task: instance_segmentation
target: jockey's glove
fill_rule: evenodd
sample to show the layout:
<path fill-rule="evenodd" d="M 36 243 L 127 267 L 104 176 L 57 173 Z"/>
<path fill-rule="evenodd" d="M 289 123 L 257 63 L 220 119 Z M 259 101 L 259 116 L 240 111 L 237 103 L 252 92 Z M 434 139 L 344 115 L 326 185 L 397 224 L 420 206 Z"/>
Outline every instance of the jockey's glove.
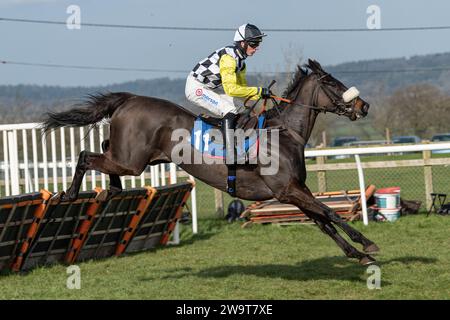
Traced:
<path fill-rule="evenodd" d="M 261 87 L 261 95 L 260 93 L 261 98 L 265 99 L 269 99 L 271 97 L 272 93 L 269 88 L 267 88 L 263 87 L 262 89 Z"/>

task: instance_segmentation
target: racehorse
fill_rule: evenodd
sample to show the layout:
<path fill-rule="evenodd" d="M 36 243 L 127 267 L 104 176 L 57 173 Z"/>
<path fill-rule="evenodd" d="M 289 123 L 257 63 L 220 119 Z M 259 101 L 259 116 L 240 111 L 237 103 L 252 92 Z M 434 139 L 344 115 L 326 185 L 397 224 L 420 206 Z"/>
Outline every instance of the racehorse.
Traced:
<path fill-rule="evenodd" d="M 271 175 L 260 174 L 264 165 L 260 163 L 251 166 L 239 165 L 236 171 L 237 182 L 236 194 L 239 198 L 258 201 L 276 198 L 282 203 L 295 205 L 319 226 L 321 230 L 332 238 L 348 257 L 358 259 L 361 264 L 366 265 L 376 261 L 371 255 L 379 250 L 376 244 L 365 237 L 358 231 L 344 221 L 331 209 L 316 199 L 305 183 L 307 174 L 305 164 L 304 149 L 319 113 L 329 112 L 348 117 L 353 121 L 368 115 L 369 104 L 356 95 L 346 100 L 345 95 L 350 89 L 324 70 L 317 61 L 309 60 L 305 68 L 299 67 L 283 96 L 285 99 L 277 106 L 266 112 L 266 128 L 280 128 L 278 146 L 279 166 L 277 174 Z M 119 176 L 128 175 L 139 176 L 148 165 L 171 162 L 171 152 L 177 142 L 170 138 L 176 129 L 192 130 L 196 117 L 177 104 L 166 100 L 117 92 L 91 95 L 83 104 L 65 112 L 48 113 L 43 123 L 44 132 L 61 127 L 94 125 L 105 118 L 110 118 L 110 138 L 102 143 L 103 154 L 81 150 L 71 186 L 62 197 L 71 201 L 77 198 L 83 177 L 87 170 L 97 170 L 110 176 L 110 193 L 114 194 L 122 190 Z M 179 166 L 193 176 L 218 189 L 226 192 L 228 171 L 226 164 L 194 164 L 184 163 Z M 362 245 L 364 253 L 359 251 L 340 235 L 335 226 L 340 227 L 353 241 Z"/>

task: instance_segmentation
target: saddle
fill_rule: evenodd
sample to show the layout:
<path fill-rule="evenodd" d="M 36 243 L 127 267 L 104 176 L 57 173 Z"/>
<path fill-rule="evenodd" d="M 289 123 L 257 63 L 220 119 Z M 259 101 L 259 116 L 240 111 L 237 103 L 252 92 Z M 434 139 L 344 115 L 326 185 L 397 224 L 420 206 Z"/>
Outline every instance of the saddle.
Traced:
<path fill-rule="evenodd" d="M 239 114 L 236 123 L 236 128 L 234 129 L 241 129 L 245 130 L 254 129 L 262 129 L 266 126 L 260 127 L 258 127 L 258 119 L 259 117 L 255 115 Z M 208 115 L 202 114 L 201 114 L 197 117 L 199 118 L 206 123 L 207 123 L 219 129 L 222 129 L 222 118 L 214 117 Z M 264 124 L 265 126 L 265 121 Z"/>

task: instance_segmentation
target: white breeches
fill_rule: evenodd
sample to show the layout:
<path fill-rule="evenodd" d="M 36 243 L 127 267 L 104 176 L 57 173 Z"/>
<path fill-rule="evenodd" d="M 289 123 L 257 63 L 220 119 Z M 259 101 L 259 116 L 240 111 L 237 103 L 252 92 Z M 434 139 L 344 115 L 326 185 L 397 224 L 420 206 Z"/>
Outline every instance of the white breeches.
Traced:
<path fill-rule="evenodd" d="M 187 78 L 185 90 L 185 94 L 188 100 L 197 105 L 207 110 L 217 117 L 222 117 L 230 112 L 236 114 L 244 110 L 243 104 L 245 99 L 239 98 L 234 98 L 226 95 L 222 87 L 212 89 L 196 80 L 191 74 Z"/>

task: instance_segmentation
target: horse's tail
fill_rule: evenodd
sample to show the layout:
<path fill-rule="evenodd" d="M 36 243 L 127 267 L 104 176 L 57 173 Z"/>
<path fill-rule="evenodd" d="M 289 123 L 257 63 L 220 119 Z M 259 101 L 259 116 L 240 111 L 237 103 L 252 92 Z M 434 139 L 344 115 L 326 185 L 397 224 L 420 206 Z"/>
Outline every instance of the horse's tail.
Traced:
<path fill-rule="evenodd" d="M 89 125 L 93 125 L 107 117 L 111 117 L 115 110 L 123 104 L 128 99 L 132 97 L 132 94 L 123 92 L 118 92 L 114 93 L 108 93 L 104 94 L 100 93 L 88 95 L 88 99 L 77 107 L 63 112 L 49 112 L 46 114 L 46 118 L 41 125 L 45 132 L 62 127 L 68 126 L 71 127 L 79 127 Z"/>

